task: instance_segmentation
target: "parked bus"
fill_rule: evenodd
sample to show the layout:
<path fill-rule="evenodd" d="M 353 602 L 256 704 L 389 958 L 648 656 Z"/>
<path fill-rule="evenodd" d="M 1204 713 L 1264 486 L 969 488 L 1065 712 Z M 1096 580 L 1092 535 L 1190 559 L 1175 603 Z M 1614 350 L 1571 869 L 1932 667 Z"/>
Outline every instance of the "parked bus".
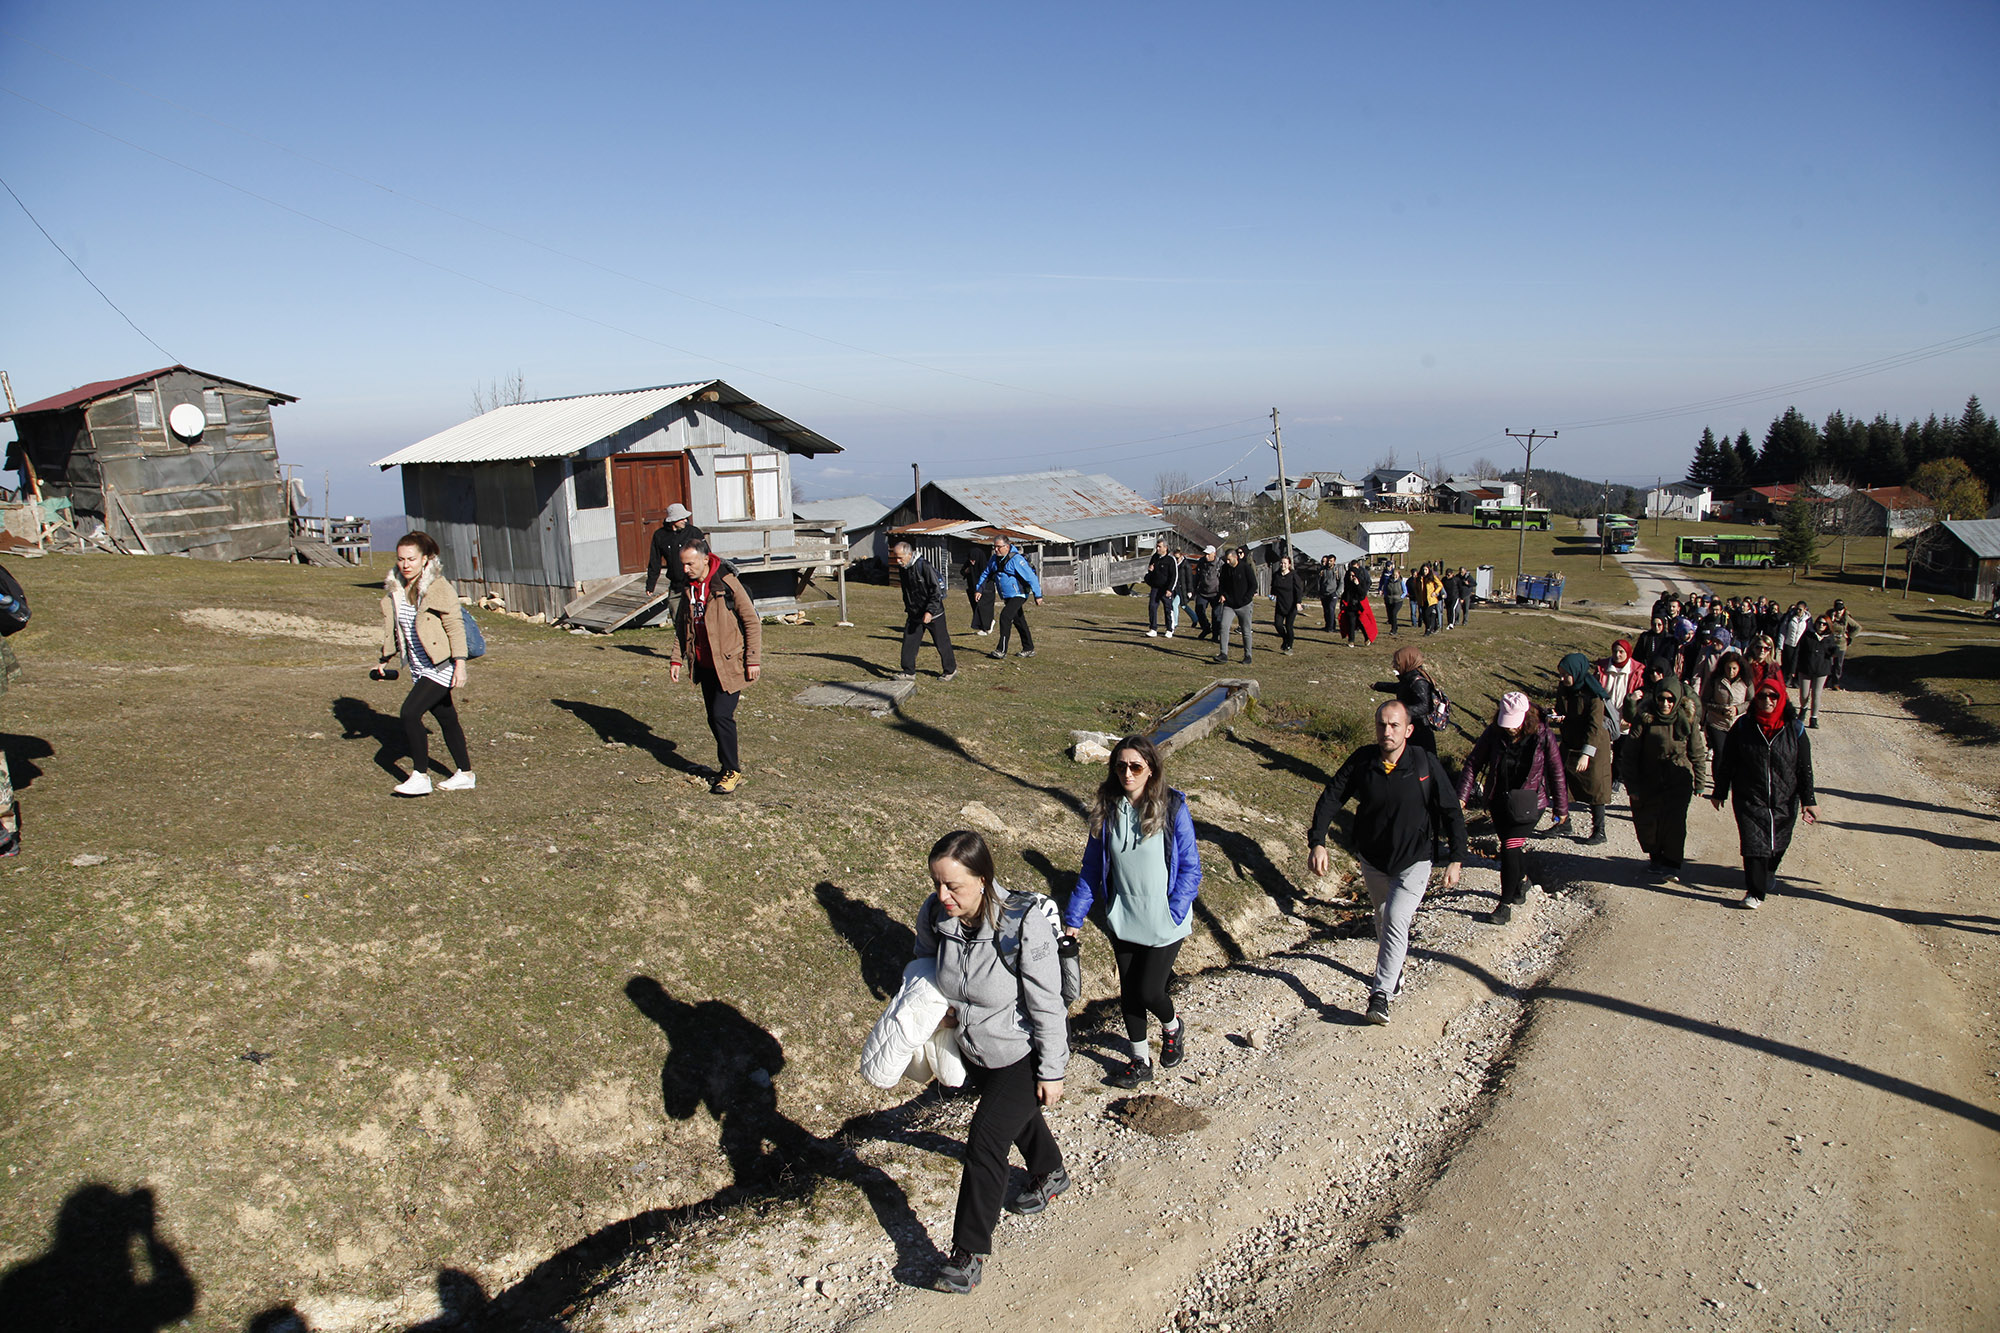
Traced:
<path fill-rule="evenodd" d="M 1483 528 L 1519 528 L 1525 526 L 1533 530 L 1548 531 L 1550 524 L 1550 511 L 1545 508 L 1528 508 L 1516 505 L 1483 504 L 1475 508 L 1474 515 L 1477 525 Z"/>
<path fill-rule="evenodd" d="M 1677 537 L 1674 562 L 1683 565 L 1730 568 L 1771 567 L 1777 564 L 1778 539 L 1774 538 L 1739 535 L 1698 535 Z"/>
<path fill-rule="evenodd" d="M 1599 517 L 1598 524 L 1602 552 L 1609 554 L 1630 553 L 1635 547 L 1638 534 L 1638 525 L 1636 521 L 1621 514 L 1606 514 Z"/>

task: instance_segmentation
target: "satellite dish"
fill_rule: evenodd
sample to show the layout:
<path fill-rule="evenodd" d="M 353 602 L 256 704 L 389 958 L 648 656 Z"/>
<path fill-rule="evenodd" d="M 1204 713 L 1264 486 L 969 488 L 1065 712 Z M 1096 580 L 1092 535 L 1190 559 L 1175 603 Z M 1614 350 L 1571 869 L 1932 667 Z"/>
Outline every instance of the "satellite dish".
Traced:
<path fill-rule="evenodd" d="M 168 415 L 168 424 L 174 435 L 190 441 L 198 439 L 203 433 L 205 426 L 205 414 L 201 408 L 191 403 L 181 403 L 172 408 Z"/>

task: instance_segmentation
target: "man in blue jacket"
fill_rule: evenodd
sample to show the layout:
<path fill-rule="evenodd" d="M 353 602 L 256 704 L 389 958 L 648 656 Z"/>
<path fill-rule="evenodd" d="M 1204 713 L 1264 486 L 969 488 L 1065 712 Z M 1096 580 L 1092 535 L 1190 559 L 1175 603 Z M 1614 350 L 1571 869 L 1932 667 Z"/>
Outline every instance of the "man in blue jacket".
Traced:
<path fill-rule="evenodd" d="M 891 562 L 900 572 L 900 583 L 906 614 L 898 679 L 913 679 L 917 656 L 923 638 L 928 632 L 939 653 L 943 680 L 948 682 L 956 677 L 955 655 L 946 623 L 943 580 L 930 563 L 917 557 L 910 543 L 899 540 L 890 549 Z"/>
<path fill-rule="evenodd" d="M 991 580 L 1004 604 L 998 620 L 999 641 L 997 650 L 988 655 L 996 660 L 1007 656 L 1011 628 L 1018 625 L 1022 645 L 1021 658 L 1032 657 L 1035 652 L 1032 633 L 1023 613 L 1025 599 L 1031 594 L 1038 607 L 1044 602 L 1038 576 L 1026 558 L 1014 549 L 1010 540 L 1003 536 L 996 540 L 994 551 L 975 586 L 975 593 Z"/>

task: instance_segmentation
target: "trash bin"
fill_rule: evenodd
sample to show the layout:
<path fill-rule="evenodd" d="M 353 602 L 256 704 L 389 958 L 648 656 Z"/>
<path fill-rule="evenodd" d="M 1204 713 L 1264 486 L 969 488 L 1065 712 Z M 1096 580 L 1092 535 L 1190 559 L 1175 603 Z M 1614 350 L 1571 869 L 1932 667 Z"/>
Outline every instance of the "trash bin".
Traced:
<path fill-rule="evenodd" d="M 1494 567 L 1489 564 L 1482 564 L 1476 568 L 1474 594 L 1476 599 L 1482 601 L 1491 601 L 1493 597 Z"/>

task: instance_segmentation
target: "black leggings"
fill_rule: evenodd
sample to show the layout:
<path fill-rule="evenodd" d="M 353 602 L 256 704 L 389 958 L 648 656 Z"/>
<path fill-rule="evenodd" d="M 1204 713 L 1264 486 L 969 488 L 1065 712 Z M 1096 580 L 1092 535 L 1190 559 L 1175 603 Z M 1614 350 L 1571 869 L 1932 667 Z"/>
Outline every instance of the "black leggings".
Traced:
<path fill-rule="evenodd" d="M 425 677 L 416 677 L 400 712 L 405 731 L 407 750 L 413 764 L 412 775 L 427 773 L 429 765 L 428 737 L 423 718 L 427 712 L 436 717 L 445 743 L 458 770 L 470 770 L 469 754 L 450 688 Z"/>
<path fill-rule="evenodd" d="M 1012 1065 L 990 1070 L 966 1060 L 967 1081 L 980 1093 L 969 1127 L 954 1226 L 953 1247 L 971 1254 L 988 1255 L 992 1250 L 992 1232 L 1005 1199 L 1010 1146 L 1019 1148 L 1030 1175 L 1048 1174 L 1062 1167 L 1062 1157 L 1043 1116 L 1034 1067 L 1036 1057 L 1031 1053 Z"/>
<path fill-rule="evenodd" d="M 1110 936 L 1120 981 L 1120 1004 L 1128 1038 L 1135 1043 L 1147 1037 L 1147 1013 L 1152 1013 L 1165 1026 L 1174 1022 L 1175 1009 L 1168 992 L 1173 965 L 1184 941 L 1158 946 L 1145 946 L 1131 943 Z"/>
<path fill-rule="evenodd" d="M 998 622 L 999 641 L 997 651 L 1003 654 L 1007 651 L 1011 628 L 1018 626 L 1022 651 L 1034 651 L 1033 637 L 1024 613 L 1025 597 L 1005 598 Z"/>
<path fill-rule="evenodd" d="M 1777 871 L 1784 854 L 1781 850 L 1776 856 L 1764 857 L 1747 855 L 1743 858 L 1747 894 L 1760 897 L 1777 892 Z"/>

